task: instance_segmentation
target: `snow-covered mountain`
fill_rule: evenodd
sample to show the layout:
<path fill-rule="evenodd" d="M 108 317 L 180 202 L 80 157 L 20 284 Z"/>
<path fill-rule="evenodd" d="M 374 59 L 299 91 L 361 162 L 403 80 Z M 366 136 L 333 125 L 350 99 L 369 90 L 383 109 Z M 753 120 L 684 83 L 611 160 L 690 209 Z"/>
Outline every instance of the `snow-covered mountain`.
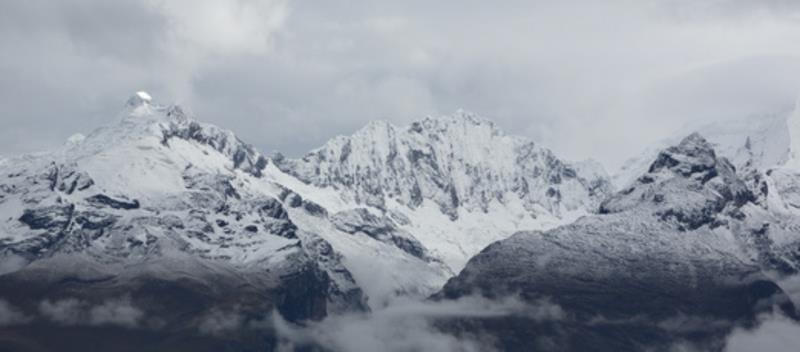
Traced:
<path fill-rule="evenodd" d="M 756 162 L 756 167 L 763 169 L 781 164 L 788 160 L 788 152 L 790 141 L 788 122 L 794 111 L 789 110 L 775 113 L 747 116 L 743 118 L 727 121 L 686 127 L 678 131 L 672 136 L 649 147 L 637 156 L 628 160 L 620 169 L 615 172 L 612 178 L 616 187 L 622 189 L 647 170 L 651 162 L 661 150 L 677 143 L 685 136 L 695 132 L 699 133 L 713 145 L 718 154 L 727 158 L 737 167 L 744 164 L 751 154 Z"/>
<path fill-rule="evenodd" d="M 28 314 L 35 314 L 47 300 L 68 299 L 102 304 L 137 291 L 130 304 L 173 328 L 164 333 L 184 332 L 193 339 L 211 314 L 234 311 L 257 315 L 276 309 L 289 320 L 319 319 L 330 313 L 361 311 L 384 305 L 398 295 L 425 297 L 436 291 L 483 247 L 522 229 L 548 229 L 596 211 L 611 187 L 601 167 L 591 162 L 572 164 L 556 158 L 549 150 L 521 138 L 506 135 L 490 122 L 464 112 L 440 118 L 427 118 L 403 128 L 381 122 L 373 123 L 349 137 L 338 137 L 301 159 L 267 158 L 226 130 L 194 120 L 179 106 L 160 106 L 142 91 L 129 99 L 120 115 L 108 125 L 86 135 L 76 134 L 54 151 L 9 158 L 0 163 L 0 296 Z M 258 317 L 237 320 L 236 328 Z"/>
<path fill-rule="evenodd" d="M 489 332 L 503 350 L 524 350 L 520 341 L 537 341 L 535 336 L 547 336 L 547 342 L 557 350 L 669 350 L 682 341 L 693 343 L 701 350 L 721 350 L 723 338 L 736 326 L 750 326 L 759 314 L 779 305 L 788 314 L 794 314 L 792 303 L 777 282 L 785 275 L 795 275 L 800 267 L 799 218 L 769 212 L 728 160 L 717 155 L 711 144 L 698 134 L 692 134 L 676 145 L 660 151 L 645 171 L 625 188 L 603 202 L 600 214 L 584 217 L 571 224 L 543 232 L 520 232 L 508 239 L 492 244 L 471 260 L 465 269 L 445 286 L 438 298 L 452 299 L 476 293 L 492 297 L 518 295 L 529 304 L 555 304 L 566 312 L 564 320 L 544 322 L 525 316 L 514 321 L 493 319 L 467 319 L 456 326 L 471 333 Z"/>
<path fill-rule="evenodd" d="M 737 123 L 709 126 L 632 161 L 615 177 L 620 190 L 612 194 L 612 182 L 597 162 L 564 162 L 547 149 L 524 138 L 507 135 L 492 123 L 467 112 L 416 121 L 405 127 L 375 121 L 350 136 L 339 136 L 301 158 L 267 157 L 226 130 L 194 120 L 179 106 L 160 106 L 143 91 L 131 97 L 115 121 L 86 135 L 75 134 L 60 148 L 47 152 L 0 159 L 0 309 L 37 323 L 13 331 L 12 341 L 41 341 L 41 330 L 54 333 L 46 339 L 56 344 L 82 340 L 70 337 L 93 332 L 80 329 L 103 326 L 111 341 L 129 341 L 131 348 L 214 350 L 275 347 L 275 337 L 265 333 L 265 314 L 275 310 L 292 323 L 321 319 L 330 314 L 367 311 L 385 306 L 398 296 L 454 299 L 478 293 L 493 298 L 516 294 L 531 305 L 554 305 L 568 313 L 555 323 L 525 314 L 444 322 L 442 326 L 458 333 L 494 335 L 505 350 L 535 342 L 575 350 L 660 348 L 681 338 L 711 349 L 735 324 L 752 324 L 757 314 L 773 306 L 792 312 L 782 279 L 800 271 L 800 110 Z M 138 335 L 112 329 L 119 326 L 140 328 Z"/>
<path fill-rule="evenodd" d="M 246 312 L 256 320 L 275 308 L 289 320 L 319 319 L 330 313 L 367 310 L 366 297 L 329 243 L 315 233 L 299 227 L 290 213 L 307 210 L 283 202 L 287 189 L 264 178 L 262 172 L 269 160 L 227 131 L 188 118 L 178 106 L 156 106 L 145 93 L 138 93 L 129 100 L 119 120 L 86 136 L 74 135 L 61 149 L 10 159 L 0 167 L 0 297 L 28 314 L 46 313 L 51 301 L 78 307 L 129 298 L 130 311 L 141 313 L 127 325 L 147 327 L 157 320 L 163 334 L 189 334 L 184 342 L 191 344 L 205 325 L 215 322 L 217 312 Z M 246 335 L 245 320 L 228 328 L 236 337 Z M 212 343 L 204 348 L 219 350 L 220 346 Z"/>
<path fill-rule="evenodd" d="M 673 137 L 660 142 L 649 148 L 638 157 L 629 160 L 612 178 L 616 186 L 621 189 L 633 182 L 638 175 L 645 171 L 659 150 L 679 140 L 682 136 L 692 132 L 697 132 L 704 136 L 714 147 L 719 155 L 729 159 L 755 193 L 764 199 L 760 200 L 770 211 L 800 215 L 800 189 L 796 186 L 800 180 L 800 118 L 800 100 L 795 108 L 775 113 L 748 116 L 744 118 L 685 128 Z"/>
<path fill-rule="evenodd" d="M 436 118 L 429 117 L 401 128 L 386 122 L 373 122 L 351 136 L 339 136 L 299 159 L 288 159 L 279 155 L 274 159 L 277 168 L 313 187 L 332 190 L 338 195 L 337 201 L 347 205 L 368 207 L 398 220 L 400 227 L 412 234 L 437 258 L 441 259 L 454 272 L 460 270 L 468 258 L 493 241 L 504 238 L 519 229 L 544 229 L 570 222 L 580 216 L 593 212 L 612 188 L 600 164 L 589 162 L 572 164 L 559 159 L 549 150 L 529 140 L 507 135 L 491 122 L 464 111 L 459 111 L 453 115 Z"/>

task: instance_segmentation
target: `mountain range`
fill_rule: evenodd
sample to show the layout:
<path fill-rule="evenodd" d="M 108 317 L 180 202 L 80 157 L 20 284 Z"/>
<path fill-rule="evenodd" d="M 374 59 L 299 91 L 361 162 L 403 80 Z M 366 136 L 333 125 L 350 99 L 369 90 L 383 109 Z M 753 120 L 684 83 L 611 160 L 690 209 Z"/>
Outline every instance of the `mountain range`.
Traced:
<path fill-rule="evenodd" d="M 527 315 L 451 318 L 437 322 L 440 331 L 458 336 L 488 336 L 484 347 L 505 350 L 669 350 L 677 340 L 714 350 L 724 349 L 724 337 L 737 326 L 754 326 L 760 313 L 778 310 L 794 318 L 793 293 L 781 283 L 800 270 L 800 114 L 793 111 L 749 119 L 737 124 L 709 125 L 649 149 L 611 176 L 596 161 L 570 162 L 531 140 L 506 134 L 492 122 L 465 111 L 418 120 L 404 127 L 375 121 L 349 136 L 338 136 L 301 157 L 266 156 L 228 131 L 193 119 L 179 106 L 158 104 L 145 92 L 132 95 L 115 121 L 84 136 L 77 134 L 56 150 L 0 159 L 0 314 L 0 343 L 21 350 L 275 350 L 282 346 L 269 317 L 272 311 L 297 326 L 342 314 L 367 314 L 408 298 L 444 302 L 477 295 L 498 300 L 512 295 L 531 307 L 546 301 L 564 313 L 558 320 L 545 320 Z M 308 350 L 326 350 L 325 346 L 309 342 Z"/>

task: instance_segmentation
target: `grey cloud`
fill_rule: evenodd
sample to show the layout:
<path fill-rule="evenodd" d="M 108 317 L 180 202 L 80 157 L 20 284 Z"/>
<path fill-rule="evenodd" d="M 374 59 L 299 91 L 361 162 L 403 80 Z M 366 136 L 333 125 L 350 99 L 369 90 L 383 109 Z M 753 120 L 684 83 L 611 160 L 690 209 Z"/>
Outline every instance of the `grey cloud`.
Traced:
<path fill-rule="evenodd" d="M 761 317 L 761 321 L 758 327 L 750 330 L 738 328 L 728 337 L 725 352 L 731 352 L 759 351 L 770 352 L 774 352 L 795 351 L 800 344 L 800 324 L 781 315 L 777 314 L 766 315 Z"/>
<path fill-rule="evenodd" d="M 223 334 L 237 331 L 246 327 L 246 318 L 236 309 L 234 309 L 227 311 L 215 308 L 201 318 L 198 329 L 201 333 L 211 335 L 221 335 Z"/>
<path fill-rule="evenodd" d="M 800 91 L 798 68 L 800 29 L 796 24 L 798 6 L 789 1 L 682 1 L 512 1 L 499 5 L 481 1 L 440 2 L 406 1 L 401 3 L 352 0 L 348 4 L 242 0 L 212 1 L 126 1 L 120 4 L 94 0 L 74 0 L 47 7 L 42 1 L 0 3 L 0 51 L 13 54 L 0 56 L 0 116 L 5 128 L 0 131 L 0 154 L 13 154 L 57 146 L 73 132 L 88 132 L 94 127 L 111 121 L 130 91 L 147 90 L 163 103 L 175 101 L 189 106 L 198 118 L 229 128 L 266 152 L 278 150 L 295 157 L 337 135 L 352 132 L 370 120 L 385 119 L 400 124 L 429 115 L 449 114 L 461 107 L 493 119 L 505 130 L 534 138 L 569 159 L 598 158 L 612 168 L 638 149 L 695 120 L 738 118 L 748 114 L 783 109 Z M 221 20 L 209 19 L 207 13 L 220 13 Z"/>
<path fill-rule="evenodd" d="M 103 301 L 100 305 L 94 306 L 88 311 L 89 317 L 89 323 L 92 325 L 116 325 L 130 328 L 137 327 L 144 317 L 144 313 L 139 309 L 133 306 L 129 298 L 124 298 L 120 299 Z"/>
<path fill-rule="evenodd" d="M 151 7 L 143 5 L 143 1 L 125 0 L 112 2 L 92 0 L 68 0 L 55 2 L 42 0 L 4 3 L 4 10 L 0 15 L 0 28 L 4 34 L 26 37 L 44 43 L 62 39 L 66 39 L 70 41 L 77 53 L 100 59 L 111 59 L 134 63 L 155 59 L 160 43 L 160 36 L 168 27 L 168 18 Z"/>
<path fill-rule="evenodd" d="M 797 20 L 796 16 L 800 11 L 800 3 L 792 0 L 762 0 L 758 1 L 736 0 L 698 1 L 684 0 L 669 0 L 656 3 L 661 10 L 666 10 L 678 19 L 689 20 L 701 20 L 709 17 L 724 18 L 736 20 L 762 16 L 769 16 L 790 21 Z"/>
<path fill-rule="evenodd" d="M 66 298 L 52 301 L 50 300 L 44 300 L 39 305 L 39 312 L 42 318 L 61 325 L 87 325 L 92 326 L 111 325 L 132 328 L 138 327 L 143 322 L 144 316 L 144 312 L 138 308 L 134 307 L 128 297 L 113 299 L 108 299 L 96 305 L 74 298 Z"/>
<path fill-rule="evenodd" d="M 8 254 L 0 257 L 0 275 L 13 272 L 18 270 L 28 264 L 28 261 L 24 258 L 20 256 L 12 254 Z"/>
<path fill-rule="evenodd" d="M 85 303 L 75 298 L 68 298 L 55 301 L 45 300 L 40 303 L 39 308 L 40 314 L 45 318 L 56 323 L 66 325 L 76 325 L 82 322 L 85 322 Z"/>
<path fill-rule="evenodd" d="M 463 317 L 484 317 L 523 316 L 540 321 L 555 321 L 565 319 L 564 312 L 557 306 L 545 300 L 532 304 L 527 304 L 516 298 L 512 297 L 497 301 L 493 301 L 478 297 L 466 297 L 455 301 L 425 302 L 406 300 L 394 301 L 390 306 L 368 314 L 355 314 L 331 316 L 318 323 L 312 323 L 305 327 L 294 326 L 286 322 L 277 315 L 273 317 L 274 327 L 281 340 L 280 350 L 290 351 L 298 347 L 309 345 L 319 345 L 337 351 L 373 351 L 377 350 L 392 351 L 483 351 L 492 350 L 491 338 L 483 336 L 455 336 L 439 331 L 433 324 L 437 319 Z"/>
<path fill-rule="evenodd" d="M 31 321 L 31 317 L 28 316 L 21 311 L 21 310 L 2 299 L 0 299 L 0 327 L 11 326 L 25 324 Z"/>

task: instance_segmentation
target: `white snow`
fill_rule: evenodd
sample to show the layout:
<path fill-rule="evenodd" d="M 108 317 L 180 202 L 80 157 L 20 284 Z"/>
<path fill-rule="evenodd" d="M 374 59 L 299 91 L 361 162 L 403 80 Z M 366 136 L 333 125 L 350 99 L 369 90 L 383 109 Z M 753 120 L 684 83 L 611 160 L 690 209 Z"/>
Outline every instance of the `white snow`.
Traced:
<path fill-rule="evenodd" d="M 676 144 L 685 137 L 694 132 L 698 132 L 713 145 L 716 153 L 730 160 L 739 169 L 750 159 L 755 163 L 754 167 L 764 170 L 783 164 L 788 160 L 788 154 L 790 143 L 798 143 L 799 137 L 790 136 L 790 131 L 797 128 L 789 128 L 789 117 L 798 113 L 790 111 L 756 115 L 751 115 L 740 118 L 700 125 L 691 125 L 683 128 L 671 136 L 648 147 L 637 156 L 628 160 L 620 169 L 615 172 L 612 178 L 617 189 L 623 189 L 636 178 L 646 172 L 661 150 Z M 748 139 L 750 140 L 750 150 L 745 149 Z"/>
<path fill-rule="evenodd" d="M 139 91 L 134 94 L 144 101 L 148 102 L 152 101 L 152 97 L 146 92 L 142 91 Z"/>
<path fill-rule="evenodd" d="M 790 155 L 786 165 L 800 171 L 800 98 L 798 98 L 794 111 L 790 116 L 787 123 L 790 142 L 789 147 L 788 146 Z"/>
<path fill-rule="evenodd" d="M 86 138 L 86 136 L 80 133 L 78 133 L 71 135 L 67 140 L 67 144 L 70 145 L 76 145 L 82 143 Z"/>

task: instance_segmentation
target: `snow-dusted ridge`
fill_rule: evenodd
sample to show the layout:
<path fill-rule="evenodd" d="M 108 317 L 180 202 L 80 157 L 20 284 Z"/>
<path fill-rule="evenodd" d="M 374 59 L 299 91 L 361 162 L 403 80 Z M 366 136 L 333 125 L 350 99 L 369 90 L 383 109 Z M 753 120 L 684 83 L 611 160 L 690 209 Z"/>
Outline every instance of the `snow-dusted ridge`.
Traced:
<path fill-rule="evenodd" d="M 756 115 L 684 129 L 674 136 L 649 148 L 639 156 L 628 161 L 621 169 L 616 171 L 612 178 L 617 188 L 623 189 L 633 182 L 637 176 L 646 171 L 650 161 L 656 157 L 659 150 L 676 143 L 685 135 L 695 131 L 706 138 L 719 155 L 729 159 L 738 172 L 760 198 L 759 202 L 771 211 L 786 214 L 800 215 L 800 190 L 797 186 L 800 181 L 800 151 L 800 102 L 792 109 L 788 109 L 773 113 Z"/>
<path fill-rule="evenodd" d="M 779 280 L 800 273 L 800 166 L 795 128 L 800 125 L 800 113 L 768 116 L 762 121 L 709 128 L 711 139 L 695 132 L 630 164 L 624 187 L 614 194 L 606 172 L 595 162 L 568 163 L 534 142 L 506 134 L 491 122 L 467 112 L 416 121 L 405 127 L 374 121 L 350 136 L 339 136 L 301 158 L 267 157 L 225 129 L 196 121 L 180 107 L 159 105 L 148 93 L 134 93 L 116 120 L 86 135 L 77 134 L 56 150 L 0 160 L 0 300 L 33 317 L 46 299 L 77 299 L 83 306 L 123 298 L 160 322 L 163 333 L 196 341 L 196 332 L 209 321 L 220 322 L 219 312 L 235 313 L 230 340 L 247 341 L 252 326 L 264 327 L 263 314 L 276 310 L 292 323 L 320 319 L 329 314 L 380 309 L 398 296 L 447 299 L 480 293 L 491 298 L 519 294 L 522 301 L 534 306 L 555 304 L 562 330 L 524 314 L 507 319 L 467 319 L 455 325 L 469 333 L 491 332 L 505 348 L 525 347 L 541 333 L 553 335 L 551 342 L 584 351 L 606 345 L 634 349 L 681 339 L 715 337 L 741 322 L 749 323 L 767 306 L 790 307 Z M 702 325 L 700 336 L 681 328 Z"/>
<path fill-rule="evenodd" d="M 678 341 L 690 342 L 702 350 L 722 350 L 724 338 L 735 326 L 751 326 L 760 314 L 776 310 L 794 316 L 794 305 L 778 279 L 800 272 L 799 218 L 775 213 L 757 202 L 758 197 L 727 159 L 718 156 L 710 143 L 695 133 L 658 153 L 645 172 L 603 203 L 600 214 L 584 217 L 570 224 L 543 232 L 524 231 L 491 245 L 474 257 L 458 276 L 450 280 L 437 298 L 453 299 L 477 293 L 493 298 L 515 295 L 532 304 L 544 300 L 565 310 L 566 319 L 554 323 L 522 318 L 511 323 L 489 319 L 461 322 L 471 327 L 470 333 L 486 333 L 495 337 L 501 350 L 523 350 L 516 341 L 530 341 L 543 334 L 562 350 L 669 350 Z"/>
<path fill-rule="evenodd" d="M 570 222 L 580 216 L 594 212 L 602 199 L 611 192 L 611 185 L 599 164 L 589 162 L 574 164 L 560 160 L 549 150 L 525 138 L 507 135 L 490 121 L 464 111 L 459 111 L 452 115 L 435 118 L 428 117 L 401 127 L 382 121 L 372 122 L 350 136 L 339 136 L 299 159 L 290 159 L 277 155 L 273 161 L 280 171 L 302 181 L 305 188 L 325 190 L 336 194 L 336 202 L 369 208 L 401 219 L 400 226 L 412 234 L 455 273 L 462 268 L 467 259 L 489 244 L 522 229 L 544 229 Z"/>
<path fill-rule="evenodd" d="M 416 208 L 425 200 L 432 201 L 453 220 L 459 219 L 459 212 L 488 211 L 491 202 L 507 203 L 516 197 L 532 215 L 543 212 L 559 217 L 576 210 L 591 210 L 609 190 L 605 176 L 592 173 L 584 175 L 573 165 L 557 158 L 552 152 L 525 138 L 507 135 L 490 121 L 464 111 L 459 111 L 453 115 L 436 118 L 429 117 L 401 128 L 384 121 L 372 122 L 351 136 L 339 136 L 300 159 L 277 159 L 276 163 L 280 169 L 297 177 L 307 183 L 323 187 L 329 186 L 340 190 L 355 202 L 382 208 L 389 197 L 411 208 Z"/>
<path fill-rule="evenodd" d="M 625 187 L 646 170 L 650 163 L 657 155 L 659 151 L 672 145 L 679 143 L 682 138 L 694 132 L 699 133 L 711 143 L 718 154 L 727 158 L 738 168 L 752 158 L 756 163 L 755 168 L 766 169 L 783 163 L 788 160 L 788 146 L 790 142 L 788 119 L 792 114 L 792 110 L 773 113 L 747 116 L 743 118 L 728 121 L 711 123 L 703 125 L 686 127 L 676 132 L 673 136 L 658 142 L 647 148 L 637 156 L 629 160 L 618 170 L 612 175 L 616 187 L 620 189 Z"/>
<path fill-rule="evenodd" d="M 330 244 L 314 233 L 298 227 L 279 198 L 284 189 L 262 178 L 261 173 L 268 161 L 252 147 L 236 138 L 232 132 L 192 120 L 180 107 L 156 105 L 149 96 L 141 92 L 131 97 L 118 120 L 81 138 L 73 138 L 60 149 L 10 159 L 0 166 L 0 263 L 3 277 L 0 293 L 15 305 L 36 310 L 37 301 L 54 295 L 89 300 L 141 291 L 133 301 L 161 319 L 169 319 L 170 314 L 185 315 L 177 324 L 183 328 L 195 324 L 202 315 L 237 304 L 240 308 L 263 313 L 275 308 L 291 320 L 318 319 L 332 312 L 367 310 L 366 298 Z M 195 307 L 181 305 L 169 306 L 169 300 L 158 301 L 153 294 L 174 292 L 182 292 L 182 299 L 204 303 Z M 162 288 L 154 291 L 146 288 L 154 279 Z"/>
<path fill-rule="evenodd" d="M 56 262 L 64 275 L 87 265 L 96 269 L 79 269 L 86 277 L 117 275 L 137 276 L 124 268 L 147 268 L 141 275 L 170 272 L 157 264 L 179 257 L 197 263 L 182 270 L 187 276 L 201 278 L 209 272 L 306 271 L 323 274 L 321 285 L 328 285 L 326 310 L 335 311 L 382 305 L 399 295 L 424 297 L 436 291 L 474 255 L 490 243 L 522 229 L 548 229 L 594 211 L 610 188 L 602 169 L 591 163 L 572 164 L 559 160 L 550 151 L 522 138 L 506 135 L 491 122 L 462 111 L 450 116 L 423 119 L 401 129 L 386 122 L 372 122 L 351 137 L 338 136 L 303 159 L 267 158 L 227 130 L 196 121 L 179 106 L 160 105 L 148 94 L 140 91 L 129 98 L 117 120 L 86 135 L 77 134 L 55 151 L 16 157 L 0 165 L 0 232 L 0 257 L 22 264 L 18 275 Z M 280 279 L 270 279 L 271 285 L 281 285 Z"/>

